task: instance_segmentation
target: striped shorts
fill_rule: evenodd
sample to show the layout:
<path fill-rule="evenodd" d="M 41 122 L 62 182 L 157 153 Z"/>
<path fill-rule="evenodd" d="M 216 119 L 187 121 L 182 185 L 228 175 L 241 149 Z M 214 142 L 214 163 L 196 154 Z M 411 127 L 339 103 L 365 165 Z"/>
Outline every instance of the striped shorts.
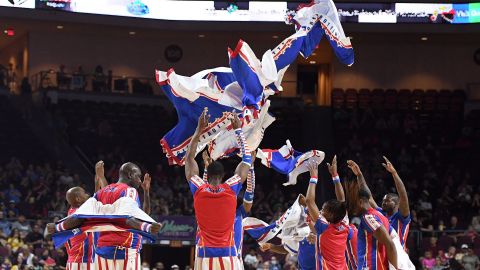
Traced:
<path fill-rule="evenodd" d="M 243 266 L 237 256 L 231 256 L 229 257 L 196 257 L 195 260 L 195 264 L 194 269 L 197 270 L 242 270 Z"/>
<path fill-rule="evenodd" d="M 95 270 L 95 267 L 94 263 L 81 263 L 71 262 L 67 262 L 66 269 L 67 270 Z"/>
<path fill-rule="evenodd" d="M 95 270 L 141 270 L 141 259 L 139 254 L 136 249 L 127 249 L 126 255 L 125 259 L 108 259 L 100 257 L 98 254 L 95 258 Z"/>

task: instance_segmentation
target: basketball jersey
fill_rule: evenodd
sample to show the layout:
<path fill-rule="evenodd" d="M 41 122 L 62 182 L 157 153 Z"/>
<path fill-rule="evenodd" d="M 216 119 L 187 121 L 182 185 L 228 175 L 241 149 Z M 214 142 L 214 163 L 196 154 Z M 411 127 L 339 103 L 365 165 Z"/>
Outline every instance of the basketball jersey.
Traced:
<path fill-rule="evenodd" d="M 349 270 L 356 270 L 357 268 L 358 263 L 357 256 L 358 234 L 358 230 L 355 226 L 354 224 L 349 224 L 350 229 L 352 234 L 351 235 L 347 241 L 347 248 L 346 253 L 347 265 Z"/>
<path fill-rule="evenodd" d="M 406 249 L 405 245 L 408 236 L 411 219 L 410 214 L 408 214 L 405 218 L 401 215 L 400 211 L 395 212 L 393 215 L 388 217 L 386 213 L 380 208 L 377 208 L 377 210 L 387 217 L 392 228 L 395 229 L 399 237 L 400 241 L 400 242 L 404 248 L 405 249 Z"/>
<path fill-rule="evenodd" d="M 74 236 L 68 240 L 65 244 L 66 251 L 68 255 L 67 263 L 93 263 L 95 258 L 94 243 L 95 245 L 94 238 L 94 233 L 83 232 L 83 233 Z M 73 215 L 78 208 L 71 207 L 68 211 L 68 216 Z"/>
<path fill-rule="evenodd" d="M 190 189 L 194 197 L 194 206 L 198 227 L 197 257 L 220 257 L 237 256 L 234 239 L 234 226 L 237 196 L 242 186 L 239 175 L 235 175 L 222 184 L 215 186 L 205 183 L 199 176 L 195 175 L 189 181 Z"/>
<path fill-rule="evenodd" d="M 317 259 L 316 261 L 317 265 L 316 269 L 319 270 L 325 269 L 326 270 L 346 270 L 347 268 L 345 254 L 346 247 L 350 232 L 349 226 L 343 221 L 336 224 L 330 224 L 321 217 L 315 222 L 315 228 L 317 233 L 316 252 Z"/>
<path fill-rule="evenodd" d="M 389 269 L 389 264 L 386 251 L 386 247 L 382 244 L 381 245 L 373 235 L 373 233 L 383 225 L 388 234 L 390 226 L 387 218 L 377 210 L 373 208 L 369 208 L 365 214 L 361 216 L 361 222 L 358 231 L 358 264 L 357 269 L 360 270 L 366 269 L 371 270 L 376 270 Z"/>
<path fill-rule="evenodd" d="M 100 256 L 109 259 L 125 259 L 125 251 L 127 248 L 136 250 L 138 253 L 142 247 L 142 236 L 139 234 L 128 232 L 100 232 L 99 235 L 96 252 Z M 93 197 L 104 204 L 112 204 L 119 199 L 123 197 L 128 197 L 134 199 L 137 203 L 139 208 L 141 205 L 137 190 L 135 188 L 131 187 L 124 183 L 115 183 L 107 186 L 97 192 Z"/>
<path fill-rule="evenodd" d="M 313 270 L 316 268 L 315 251 L 315 245 L 308 242 L 306 238 L 299 242 L 298 257 L 299 270 Z"/>

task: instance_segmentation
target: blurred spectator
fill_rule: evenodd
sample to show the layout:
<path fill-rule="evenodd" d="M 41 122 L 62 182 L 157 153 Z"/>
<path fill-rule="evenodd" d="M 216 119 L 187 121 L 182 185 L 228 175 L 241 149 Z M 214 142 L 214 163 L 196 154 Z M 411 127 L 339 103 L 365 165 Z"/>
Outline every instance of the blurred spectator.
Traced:
<path fill-rule="evenodd" d="M 0 239 L 1 237 L 5 237 L 5 238 L 11 234 L 12 224 L 6 219 L 5 214 L 3 211 L 0 211 Z"/>
<path fill-rule="evenodd" d="M 248 270 L 252 269 L 256 269 L 258 267 L 259 261 L 258 261 L 256 253 L 254 249 L 251 249 L 244 259 L 245 268 Z"/>
<path fill-rule="evenodd" d="M 150 270 L 150 266 L 148 262 L 142 262 L 141 269 L 142 270 Z"/>
<path fill-rule="evenodd" d="M 81 91 L 85 90 L 86 80 L 85 74 L 83 70 L 82 66 L 78 66 L 77 70 L 74 73 L 72 79 L 72 89 L 75 90 L 81 90 Z"/>
<path fill-rule="evenodd" d="M 105 92 L 106 88 L 106 78 L 104 73 L 103 68 L 101 65 L 97 65 L 94 71 L 92 82 L 92 87 L 94 92 Z"/>
<path fill-rule="evenodd" d="M 32 229 L 29 222 L 26 220 L 25 216 L 21 214 L 20 216 L 19 214 L 18 220 L 13 223 L 12 225 L 12 229 L 14 229 L 18 230 L 21 236 L 25 236 L 29 233 L 32 232 Z"/>
<path fill-rule="evenodd" d="M 448 268 L 447 266 L 443 264 L 441 259 L 438 256 L 435 260 L 435 265 L 430 269 L 433 270 L 444 270 Z"/>
<path fill-rule="evenodd" d="M 467 244 L 462 244 L 461 248 L 461 252 L 460 252 L 455 255 L 455 260 L 459 262 L 461 262 L 463 257 L 468 254 L 468 252 L 469 248 Z"/>
<path fill-rule="evenodd" d="M 65 70 L 65 66 L 62 64 L 61 66 L 60 64 L 59 70 L 57 73 L 57 84 L 59 89 L 62 90 L 67 90 L 70 88 L 70 84 L 71 80 Z"/>
<path fill-rule="evenodd" d="M 38 248 L 42 247 L 43 241 L 43 231 L 40 227 L 39 225 L 35 224 L 33 227 L 33 231 L 28 234 L 25 239 L 26 243 L 28 244 L 32 244 L 34 248 Z"/>
<path fill-rule="evenodd" d="M 479 257 L 472 252 L 474 251 L 470 248 L 469 247 L 467 253 L 463 256 L 461 262 L 465 270 L 477 270 L 480 268 L 480 264 Z"/>
<path fill-rule="evenodd" d="M 436 259 L 432 257 L 432 252 L 430 251 L 425 251 L 424 256 L 421 260 L 421 262 L 423 269 L 431 270 L 435 264 Z"/>
<path fill-rule="evenodd" d="M 18 229 L 12 229 L 12 230 L 11 234 L 7 240 L 8 245 L 10 246 L 13 253 L 16 253 L 19 248 L 24 245 L 24 243 L 20 236 Z"/>

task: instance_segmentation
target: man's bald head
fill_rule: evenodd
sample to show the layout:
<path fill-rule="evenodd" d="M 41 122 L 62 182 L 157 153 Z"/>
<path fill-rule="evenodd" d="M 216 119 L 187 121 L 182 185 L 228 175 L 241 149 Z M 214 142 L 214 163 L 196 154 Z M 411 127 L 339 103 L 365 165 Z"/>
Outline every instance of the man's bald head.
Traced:
<path fill-rule="evenodd" d="M 89 196 L 82 187 L 77 186 L 72 188 L 71 188 L 67 191 L 66 195 L 66 199 L 67 201 L 72 207 L 77 208 L 81 206 L 89 197 Z"/>
<path fill-rule="evenodd" d="M 128 163 L 125 163 L 120 167 L 119 174 L 120 181 L 129 185 L 135 188 L 139 188 L 141 183 L 141 172 L 140 167 L 135 164 L 130 162 L 126 162 Z"/>

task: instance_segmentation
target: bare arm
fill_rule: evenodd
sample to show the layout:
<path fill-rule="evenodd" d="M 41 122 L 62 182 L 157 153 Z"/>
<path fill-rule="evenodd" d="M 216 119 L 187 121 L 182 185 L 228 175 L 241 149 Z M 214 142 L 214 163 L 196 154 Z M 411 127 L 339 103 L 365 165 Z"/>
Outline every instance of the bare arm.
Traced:
<path fill-rule="evenodd" d="M 239 119 L 237 113 L 233 112 L 230 119 L 232 124 L 232 128 L 235 130 L 235 134 L 237 141 L 242 157 L 242 162 L 238 165 L 236 169 L 235 174 L 239 175 L 241 179 L 241 183 L 243 184 L 247 178 L 248 173 L 252 163 L 252 158 L 251 151 L 247 144 L 242 131 L 241 126 L 241 122 Z"/>
<path fill-rule="evenodd" d="M 144 195 L 143 210 L 145 213 L 150 214 L 151 212 L 151 203 L 149 191 L 150 189 L 151 178 L 149 174 L 147 172 L 144 176 L 144 179 L 141 185 L 144 191 Z"/>
<path fill-rule="evenodd" d="M 133 229 L 137 229 L 136 230 L 148 232 L 153 234 L 157 234 L 161 228 L 163 226 L 159 223 L 153 223 L 151 224 L 143 222 L 134 218 L 130 218 L 126 220 L 126 225 Z"/>
<path fill-rule="evenodd" d="M 195 159 L 196 150 L 199 142 L 201 133 L 208 125 L 208 121 L 209 117 L 207 108 L 206 107 L 199 118 L 197 129 L 191 139 L 185 158 L 185 174 L 188 182 L 195 175 L 199 175 L 199 168 L 197 163 Z"/>
<path fill-rule="evenodd" d="M 357 180 L 359 184 L 360 188 L 363 188 L 367 190 L 371 195 L 371 192 L 359 167 L 354 161 L 350 160 L 347 161 L 348 166 L 357 177 Z M 378 208 L 378 206 L 376 202 L 374 201 L 373 197 L 370 197 L 369 202 L 372 208 Z"/>
<path fill-rule="evenodd" d="M 95 192 L 96 192 L 105 187 L 109 184 L 108 183 L 104 174 L 104 162 L 102 161 L 98 161 L 95 166 Z"/>
<path fill-rule="evenodd" d="M 386 163 L 382 163 L 386 170 L 392 174 L 395 183 L 396 189 L 399 195 L 399 208 L 400 214 L 404 217 L 408 216 L 410 213 L 409 203 L 408 198 L 407 192 L 404 184 L 391 162 L 384 156 L 383 158 L 384 158 Z"/>
<path fill-rule="evenodd" d="M 263 243 L 258 245 L 260 245 L 260 250 L 264 252 L 268 251 L 269 250 L 274 253 L 281 254 L 288 254 L 288 252 L 283 246 L 271 244 L 272 243 Z"/>
<path fill-rule="evenodd" d="M 256 154 L 255 150 L 252 154 L 252 164 L 247 177 L 247 186 L 246 190 L 244 194 L 243 206 L 246 212 L 248 213 L 250 212 L 253 205 L 254 194 L 255 184 L 255 179 L 254 164 Z"/>
<path fill-rule="evenodd" d="M 396 250 L 395 245 L 386 230 L 382 225 L 378 229 L 373 232 L 374 237 L 382 244 L 386 245 L 387 256 L 389 261 L 397 270 L 398 266 L 397 259 L 397 254 Z"/>
<path fill-rule="evenodd" d="M 316 222 L 320 216 L 320 212 L 316 204 L 315 199 L 316 186 L 318 179 L 318 164 L 317 164 L 313 161 L 308 161 L 307 167 L 310 172 L 310 176 L 311 178 L 308 187 L 306 197 L 306 202 L 308 209 L 308 210 L 310 216 L 313 220 L 313 222 Z"/>
<path fill-rule="evenodd" d="M 48 223 L 46 227 L 47 227 L 47 230 L 48 234 L 52 234 L 58 232 L 69 230 L 80 227 L 83 223 L 85 219 L 74 218 L 76 217 L 70 217 L 61 222 L 57 224 L 53 223 Z"/>
<path fill-rule="evenodd" d="M 328 169 L 332 177 L 333 183 L 334 181 L 336 199 L 341 202 L 345 202 L 345 196 L 344 192 L 337 170 L 337 161 L 336 154 L 333 159 L 331 164 L 327 163 Z"/>

